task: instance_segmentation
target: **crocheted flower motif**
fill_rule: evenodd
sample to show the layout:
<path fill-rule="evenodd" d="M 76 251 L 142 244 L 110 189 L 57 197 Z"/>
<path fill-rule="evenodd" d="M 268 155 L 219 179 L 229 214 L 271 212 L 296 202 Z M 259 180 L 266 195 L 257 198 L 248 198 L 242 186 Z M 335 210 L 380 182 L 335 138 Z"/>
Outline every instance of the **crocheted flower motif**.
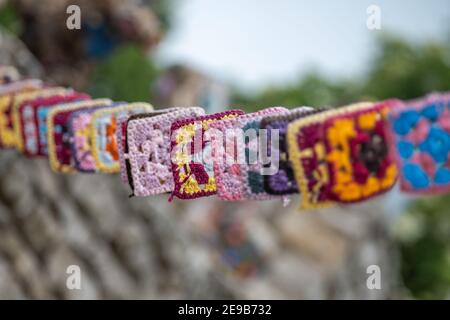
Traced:
<path fill-rule="evenodd" d="M 440 193 L 450 191 L 450 108 L 448 95 L 440 94 L 406 103 L 392 111 L 389 119 L 392 129 L 390 133 L 390 137 L 396 157 L 398 167 L 401 168 L 400 173 L 401 188 L 405 191 L 423 193 Z"/>
<path fill-rule="evenodd" d="M 327 190 L 329 198 L 341 202 L 351 202 L 360 201 L 389 190 L 395 182 L 397 173 L 396 168 L 388 152 L 385 134 L 385 121 L 389 103 L 382 103 L 365 110 L 353 112 L 327 120 L 325 127 L 327 162 L 331 178 Z"/>

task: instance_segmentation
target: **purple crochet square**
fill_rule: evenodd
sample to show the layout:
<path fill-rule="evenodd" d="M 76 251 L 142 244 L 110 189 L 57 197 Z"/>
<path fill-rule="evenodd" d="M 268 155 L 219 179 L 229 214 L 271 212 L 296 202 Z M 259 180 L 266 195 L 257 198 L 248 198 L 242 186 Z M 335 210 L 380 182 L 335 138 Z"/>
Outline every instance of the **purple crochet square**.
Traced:
<path fill-rule="evenodd" d="M 266 129 L 269 136 L 269 142 L 272 130 L 278 130 L 279 140 L 279 145 L 277 150 L 268 148 L 269 155 L 271 156 L 270 151 L 276 152 L 279 154 L 275 157 L 278 161 L 278 170 L 273 174 L 263 176 L 264 184 L 264 189 L 268 194 L 277 195 L 283 195 L 294 194 L 299 192 L 292 167 L 288 155 L 288 149 L 286 136 L 287 132 L 287 128 L 290 122 L 299 118 L 322 111 L 322 108 L 299 107 L 292 110 L 286 115 L 277 115 L 264 118 L 261 123 L 261 128 Z M 265 164 L 265 168 L 273 167 L 273 163 Z"/>

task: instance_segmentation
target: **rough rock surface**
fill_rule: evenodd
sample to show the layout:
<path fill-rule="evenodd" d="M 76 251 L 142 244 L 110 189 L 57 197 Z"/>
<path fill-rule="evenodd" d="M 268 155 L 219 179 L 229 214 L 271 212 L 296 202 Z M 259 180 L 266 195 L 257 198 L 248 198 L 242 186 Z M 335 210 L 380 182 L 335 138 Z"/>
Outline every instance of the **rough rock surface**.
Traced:
<path fill-rule="evenodd" d="M 396 295 L 396 255 L 388 236 L 385 216 L 380 210 L 380 199 L 361 205 L 297 214 L 295 202 L 285 209 L 279 202 L 244 203 L 240 204 L 224 203 L 212 198 L 188 202 L 175 201 L 169 204 L 166 196 L 128 199 L 128 191 L 117 175 L 88 175 L 78 174 L 63 176 L 52 172 L 45 159 L 28 159 L 11 151 L 1 150 L 0 155 L 0 298 L 63 298 L 67 299 L 112 298 L 317 298 L 388 298 Z M 258 253 L 257 273 L 242 275 L 220 259 L 221 248 L 211 244 L 210 236 L 221 232 L 208 223 L 213 212 L 221 212 L 230 219 L 243 225 L 243 233 Z M 379 265 L 382 271 L 382 290 L 368 290 L 366 286 L 367 267 L 372 264 Z M 81 290 L 69 290 L 66 286 L 68 265 L 78 265 L 81 270 Z M 205 224 L 210 230 L 205 233 Z"/>

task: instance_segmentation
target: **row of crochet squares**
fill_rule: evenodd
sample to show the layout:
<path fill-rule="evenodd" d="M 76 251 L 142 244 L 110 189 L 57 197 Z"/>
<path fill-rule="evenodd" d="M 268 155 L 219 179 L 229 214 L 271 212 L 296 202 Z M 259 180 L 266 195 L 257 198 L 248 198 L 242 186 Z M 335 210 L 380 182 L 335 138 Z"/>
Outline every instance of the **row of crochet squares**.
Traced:
<path fill-rule="evenodd" d="M 76 171 L 75 160 L 72 147 L 73 139 L 70 130 L 70 118 L 79 111 L 88 111 L 94 108 L 109 106 L 113 103 L 108 99 L 95 99 L 59 105 L 49 111 L 46 121 L 47 121 L 47 131 L 48 155 L 51 168 L 56 172 L 63 173 L 71 173 Z"/>
<path fill-rule="evenodd" d="M 89 95 L 84 94 L 71 91 L 68 91 L 63 93 L 43 98 L 34 99 L 23 104 L 19 107 L 17 119 L 15 121 L 15 125 L 16 129 L 19 133 L 19 142 L 18 149 L 25 155 L 30 157 L 47 156 L 47 140 L 46 113 L 52 108 L 60 104 L 90 99 Z"/>
<path fill-rule="evenodd" d="M 442 193 L 450 191 L 450 94 L 432 94 L 422 99 L 406 102 L 399 102 L 389 115 L 390 131 L 390 145 L 399 169 L 400 183 L 402 191 L 420 194 L 435 193 Z"/>
<path fill-rule="evenodd" d="M 206 116 L 200 107 L 174 108 L 156 111 L 147 103 L 113 103 L 108 99 L 90 100 L 90 96 L 59 87 L 44 87 L 39 80 L 26 80 L 2 85 L 0 89 L 0 147 L 15 147 L 28 156 L 48 156 L 52 169 L 58 172 L 121 172 L 122 180 L 128 183 L 136 196 L 146 196 L 169 192 L 181 199 L 191 199 L 217 194 L 222 200 L 264 200 L 279 196 L 301 192 L 303 208 L 323 207 L 336 203 L 350 203 L 362 201 L 388 191 L 395 184 L 398 175 L 402 191 L 421 194 L 450 192 L 450 94 L 433 94 L 421 99 L 410 101 L 391 100 L 375 103 L 361 103 L 330 110 L 302 107 L 291 110 L 281 107 L 268 108 L 255 113 L 246 114 L 236 109 Z M 225 140 L 212 138 L 206 132 L 213 128 L 224 134 Z M 271 148 L 273 130 L 277 130 L 278 148 Z M 250 160 L 253 154 L 257 155 L 256 163 Z M 268 139 L 261 145 L 261 134 Z M 251 130 L 255 135 L 247 135 Z"/>
<path fill-rule="evenodd" d="M 75 112 L 69 120 L 70 135 L 73 140 L 71 144 L 76 169 L 81 172 L 93 172 L 114 173 L 120 171 L 119 156 L 119 149 L 116 135 L 118 118 L 129 117 L 133 115 L 152 111 L 153 107 L 147 103 L 133 103 L 129 104 L 122 102 L 118 102 L 111 105 L 92 108 Z"/>
<path fill-rule="evenodd" d="M 171 129 L 172 123 L 182 119 L 197 117 L 204 115 L 204 110 L 199 107 L 189 107 L 185 108 L 172 108 L 145 113 L 126 118 L 121 119 L 116 133 L 119 141 L 119 154 L 122 180 L 129 184 L 135 196 L 147 196 L 170 192 L 174 189 L 174 183 L 172 173 L 172 166 L 170 154 L 171 138 Z"/>

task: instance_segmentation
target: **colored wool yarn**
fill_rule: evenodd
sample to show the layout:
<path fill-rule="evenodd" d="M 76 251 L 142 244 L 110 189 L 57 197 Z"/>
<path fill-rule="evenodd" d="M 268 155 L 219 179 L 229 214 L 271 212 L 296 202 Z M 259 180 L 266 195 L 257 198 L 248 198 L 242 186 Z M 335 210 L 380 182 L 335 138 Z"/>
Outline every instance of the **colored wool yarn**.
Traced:
<path fill-rule="evenodd" d="M 113 173 L 120 172 L 119 151 L 118 142 L 116 133 L 117 129 L 117 122 L 119 118 L 127 118 L 131 116 L 150 112 L 153 110 L 153 106 L 147 103 L 130 103 L 102 109 L 93 113 L 92 122 L 90 129 L 90 136 L 92 143 L 92 154 L 97 170 L 104 173 Z"/>
<path fill-rule="evenodd" d="M 386 147 L 385 125 L 388 109 L 393 100 L 379 103 L 360 103 L 320 113 L 296 120 L 288 126 L 288 144 L 291 160 L 296 178 L 301 194 L 303 208 L 311 208 L 328 206 L 335 202 L 347 203 L 360 201 L 387 191 L 394 185 L 397 175 L 396 167 Z"/>
<path fill-rule="evenodd" d="M 268 108 L 254 113 L 247 114 L 231 119 L 223 120 L 211 125 L 212 127 L 222 132 L 225 136 L 225 145 L 219 138 L 214 146 L 214 152 L 222 159 L 214 162 L 214 174 L 216 178 L 218 196 L 224 200 L 244 200 L 248 199 L 259 200 L 269 199 L 270 197 L 264 190 L 263 176 L 260 170 L 263 168 L 259 146 L 259 132 L 261 120 L 266 116 L 278 114 L 288 114 L 288 109 L 281 107 Z"/>
<path fill-rule="evenodd" d="M 399 169 L 400 183 L 401 190 L 407 192 L 421 194 L 450 192 L 450 94 L 432 94 L 422 99 L 400 103 L 389 113 L 390 133 L 390 144 L 392 152 L 395 156 L 396 162 Z"/>
<path fill-rule="evenodd" d="M 205 116 L 189 119 L 177 120 L 172 126 L 171 155 L 172 153 L 172 168 L 174 184 L 174 189 L 171 195 L 183 199 L 193 199 L 213 195 L 216 193 L 217 188 L 213 170 L 214 156 L 212 153 L 212 139 L 208 136 L 207 131 L 213 123 L 222 120 L 231 119 L 244 114 L 241 110 L 232 110 Z"/>
<path fill-rule="evenodd" d="M 47 135 L 49 160 L 51 168 L 56 172 L 63 173 L 71 173 L 75 171 L 74 162 L 72 153 L 71 140 L 68 124 L 68 120 L 73 113 L 79 110 L 88 109 L 97 107 L 110 105 L 112 101 L 108 99 L 98 99 L 94 100 L 89 100 L 60 105 L 50 110 L 47 117 L 47 127 L 48 131 Z"/>
<path fill-rule="evenodd" d="M 134 195 L 139 196 L 146 196 L 160 194 L 170 192 L 174 189 L 174 185 L 170 152 L 171 127 L 174 122 L 181 119 L 192 118 L 204 115 L 204 109 L 197 107 L 188 107 L 184 108 L 174 108 L 158 110 L 149 113 L 133 116 L 122 122 L 122 133 L 118 133 L 118 141 L 122 140 L 122 144 L 124 151 L 124 155 L 121 160 L 121 166 L 122 180 L 129 183 Z"/>

